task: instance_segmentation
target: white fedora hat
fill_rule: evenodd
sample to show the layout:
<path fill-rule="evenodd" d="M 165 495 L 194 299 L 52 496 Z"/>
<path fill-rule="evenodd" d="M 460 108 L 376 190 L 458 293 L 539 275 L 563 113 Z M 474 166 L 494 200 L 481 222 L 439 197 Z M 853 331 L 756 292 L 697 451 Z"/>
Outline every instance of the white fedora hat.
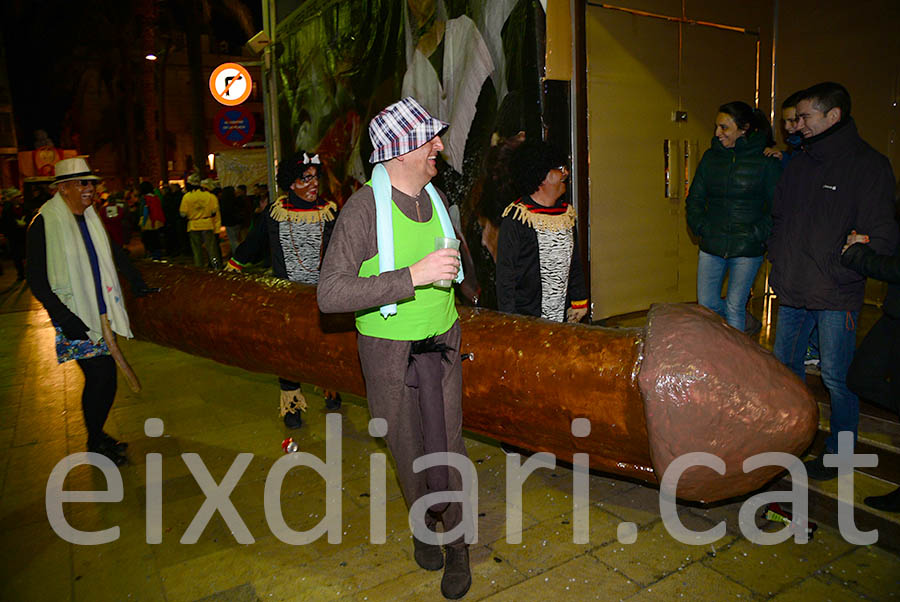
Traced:
<path fill-rule="evenodd" d="M 58 183 L 75 180 L 90 180 L 97 181 L 101 179 L 92 172 L 88 164 L 85 156 L 77 156 L 77 157 L 62 159 L 55 164 L 55 176 L 54 183 Z"/>

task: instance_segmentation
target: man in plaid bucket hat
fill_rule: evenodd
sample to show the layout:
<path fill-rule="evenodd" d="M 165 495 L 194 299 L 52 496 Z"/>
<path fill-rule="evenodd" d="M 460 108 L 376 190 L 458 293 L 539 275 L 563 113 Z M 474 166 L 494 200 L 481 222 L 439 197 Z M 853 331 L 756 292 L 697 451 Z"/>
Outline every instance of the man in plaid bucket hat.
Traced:
<path fill-rule="evenodd" d="M 439 281 L 462 281 L 459 252 L 451 247 L 434 250 L 444 238 L 458 239 L 448 216 L 446 198 L 429 182 L 437 174 L 436 159 L 443 146 L 439 134 L 449 125 L 433 117 L 415 100 L 409 96 L 385 108 L 369 123 L 369 133 L 374 149 L 369 161 L 376 164 L 370 181 L 348 199 L 338 219 L 322 265 L 318 289 L 318 301 L 321 312 L 356 312 L 359 351 L 371 414 L 370 435 L 384 437 L 396 463 L 398 480 L 411 513 L 415 561 L 425 570 L 444 570 L 441 586 L 442 595 L 453 600 L 464 596 L 471 584 L 466 538 L 474 535 L 474 520 L 459 501 L 465 493 L 460 472 L 447 466 L 449 462 L 417 472 L 412 469 L 414 460 L 431 453 L 467 455 L 462 437 L 460 348 L 461 338 L 453 288 Z M 444 493 L 441 503 L 417 503 L 424 495 Z M 434 530 L 438 520 L 443 523 L 443 534 Z"/>

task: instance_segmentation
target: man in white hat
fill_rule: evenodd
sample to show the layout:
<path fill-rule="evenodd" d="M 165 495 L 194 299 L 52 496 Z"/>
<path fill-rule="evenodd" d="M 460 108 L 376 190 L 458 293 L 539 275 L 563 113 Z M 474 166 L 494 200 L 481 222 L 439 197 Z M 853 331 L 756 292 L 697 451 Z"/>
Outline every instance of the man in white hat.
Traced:
<path fill-rule="evenodd" d="M 396 463 L 398 479 L 408 507 L 427 494 L 462 490 L 462 477 L 456 469 L 447 469 L 447 463 L 416 473 L 412 462 L 429 453 L 467 454 L 462 437 L 460 348 L 461 336 L 452 287 L 435 285 L 440 281 L 461 280 L 459 251 L 452 249 L 435 250 L 437 238 L 456 238 L 444 199 L 429 181 L 437 174 L 436 159 L 443 146 L 439 134 L 449 125 L 432 117 L 418 102 L 408 97 L 387 107 L 370 122 L 369 133 L 374 149 L 369 162 L 376 163 L 371 181 L 349 198 L 339 217 L 322 265 L 318 288 L 318 303 L 323 312 L 356 312 L 359 354 L 366 384 L 370 414 L 387 422 L 387 432 L 371 432 L 384 437 Z M 426 570 L 445 568 L 440 591 L 451 600 L 464 596 L 471 584 L 467 546 L 461 533 L 465 531 L 462 503 L 434 503 L 425 513 L 413 513 L 415 561 Z M 443 533 L 434 538 L 436 521 L 443 522 Z M 444 540 L 444 555 L 439 546 L 428 542 Z"/>
<path fill-rule="evenodd" d="M 159 289 L 149 289 L 122 249 L 117 245 L 110 245 L 103 225 L 92 204 L 97 178 L 91 171 L 84 156 L 60 160 L 55 166 L 57 193 L 42 206 L 29 227 L 27 235 L 27 280 L 33 294 L 44 306 L 56 330 L 56 348 L 58 363 L 75 359 L 84 374 L 85 381 L 82 396 L 82 410 L 87 433 L 87 451 L 103 454 L 119 466 L 127 462 L 124 452 L 127 445 L 104 432 L 103 427 L 115 397 L 117 383 L 116 366 L 104 337 L 102 320 L 108 319 L 112 332 L 127 337 L 132 336 L 116 270 L 117 265 L 128 279 L 135 295 L 141 296 Z"/>

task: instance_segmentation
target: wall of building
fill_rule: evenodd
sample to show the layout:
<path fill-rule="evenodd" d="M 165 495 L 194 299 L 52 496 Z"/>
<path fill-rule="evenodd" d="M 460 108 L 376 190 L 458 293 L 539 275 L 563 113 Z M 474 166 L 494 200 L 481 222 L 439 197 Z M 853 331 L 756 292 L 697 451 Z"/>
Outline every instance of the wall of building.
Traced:
<path fill-rule="evenodd" d="M 891 159 L 896 176 L 900 175 L 900 142 L 897 137 L 900 129 L 900 3 L 895 0 L 858 0 L 851 2 L 832 0 L 780 0 L 780 11 L 777 89 L 781 100 L 798 89 L 823 81 L 835 81 L 845 86 L 852 96 L 852 113 L 863 139 Z"/>
<path fill-rule="evenodd" d="M 739 99 L 770 113 L 772 18 L 772 2 L 741 3 L 741 12 L 733 12 L 714 0 L 628 0 L 614 4 L 631 12 L 590 5 L 586 9 L 590 238 L 592 318 L 597 319 L 647 309 L 651 303 L 696 300 L 697 245 L 686 225 L 684 207 L 686 192 L 700 159 L 710 145 L 718 105 Z M 718 24 L 712 28 L 697 21 Z"/>

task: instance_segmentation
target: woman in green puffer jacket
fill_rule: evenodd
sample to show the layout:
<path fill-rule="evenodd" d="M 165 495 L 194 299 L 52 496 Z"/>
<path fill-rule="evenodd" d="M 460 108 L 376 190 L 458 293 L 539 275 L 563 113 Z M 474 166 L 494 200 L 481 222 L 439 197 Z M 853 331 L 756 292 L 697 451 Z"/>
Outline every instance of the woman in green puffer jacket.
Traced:
<path fill-rule="evenodd" d="M 762 154 L 765 147 L 774 145 L 770 124 L 761 112 L 739 100 L 719 106 L 711 148 L 704 153 L 692 182 L 686 202 L 687 221 L 691 230 L 699 239 L 699 250 L 697 285 L 698 302 L 722 316 L 734 328 L 743 331 L 745 327 L 745 308 L 752 285 L 765 253 L 765 243 L 771 231 L 771 205 L 775 188 L 781 174 L 780 161 Z M 727 271 L 729 280 L 726 298 L 722 300 L 721 289 Z"/>

